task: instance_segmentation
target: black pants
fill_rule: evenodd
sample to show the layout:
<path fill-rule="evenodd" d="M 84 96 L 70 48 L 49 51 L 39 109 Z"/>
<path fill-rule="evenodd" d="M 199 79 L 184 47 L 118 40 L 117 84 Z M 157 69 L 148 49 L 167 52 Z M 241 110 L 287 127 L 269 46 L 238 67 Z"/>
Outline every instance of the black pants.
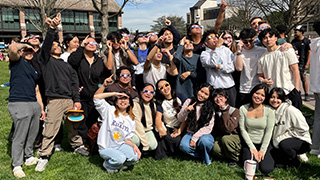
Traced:
<path fill-rule="evenodd" d="M 78 133 L 82 138 L 83 142 L 83 144 L 85 144 L 89 145 L 90 143 L 88 137 L 88 132 L 91 127 L 97 120 L 99 116 L 99 114 L 95 108 L 93 101 L 94 100 L 81 100 L 82 111 L 83 109 L 84 111 L 84 116 L 85 116 L 83 120 L 79 122 Z"/>
<path fill-rule="evenodd" d="M 178 136 L 174 138 L 173 139 L 170 135 L 173 131 L 175 129 L 169 128 L 167 126 L 167 135 L 164 137 L 160 138 L 159 134 L 158 132 L 154 132 L 156 138 L 158 142 L 158 145 L 155 151 L 155 159 L 158 160 L 165 158 L 166 158 L 175 154 L 179 151 L 179 144 L 181 140 L 181 135 Z"/>
<path fill-rule="evenodd" d="M 287 165 L 289 166 L 298 167 L 300 163 L 300 161 L 297 156 L 298 154 L 302 154 L 308 152 L 310 149 L 310 144 L 302 140 L 292 137 L 294 138 L 289 138 L 281 141 L 278 146 L 279 146 L 279 149 L 274 148 L 271 152 L 272 155 L 277 165 L 278 164 Z"/>
<path fill-rule="evenodd" d="M 288 97 L 291 101 L 293 106 L 300 110 L 301 112 L 302 110 L 302 103 L 301 92 L 297 91 L 297 90 L 295 87 L 288 95 Z"/>
<path fill-rule="evenodd" d="M 270 143 L 267 149 L 267 152 L 265 152 L 265 155 L 263 160 L 258 163 L 257 164 L 257 169 L 258 169 L 265 175 L 267 175 L 274 170 L 275 163 L 273 157 L 272 157 L 270 152 L 272 149 L 272 147 Z M 250 149 L 244 141 L 242 144 L 241 156 L 240 154 L 240 156 L 243 163 L 244 163 L 245 160 L 251 159 L 251 154 Z M 257 150 L 260 150 L 261 146 L 261 144 L 254 144 Z M 256 161 L 256 160 L 254 157 L 253 159 Z"/>
<path fill-rule="evenodd" d="M 228 101 L 230 102 L 228 104 L 231 106 L 235 107 L 236 105 L 237 91 L 235 86 L 233 86 L 233 87 L 225 89 L 226 92 L 229 97 Z"/>

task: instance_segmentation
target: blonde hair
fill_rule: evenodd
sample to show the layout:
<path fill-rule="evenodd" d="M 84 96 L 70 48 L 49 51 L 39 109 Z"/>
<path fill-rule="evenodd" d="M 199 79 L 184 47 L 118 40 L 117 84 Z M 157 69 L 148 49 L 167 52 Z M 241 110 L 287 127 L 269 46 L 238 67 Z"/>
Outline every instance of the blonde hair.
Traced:
<path fill-rule="evenodd" d="M 134 120 L 135 117 L 132 110 L 133 109 L 132 106 L 129 106 L 126 111 L 132 120 Z M 116 110 L 114 112 L 115 116 L 118 117 L 120 112 L 119 108 L 116 106 Z M 128 109 L 129 107 L 129 111 Z"/>

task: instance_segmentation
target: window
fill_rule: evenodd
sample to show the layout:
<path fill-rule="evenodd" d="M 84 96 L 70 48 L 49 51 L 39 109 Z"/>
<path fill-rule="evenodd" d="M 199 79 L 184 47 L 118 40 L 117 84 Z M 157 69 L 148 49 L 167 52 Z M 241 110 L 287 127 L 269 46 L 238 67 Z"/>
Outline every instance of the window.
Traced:
<path fill-rule="evenodd" d="M 75 21 L 76 31 L 88 31 L 89 29 L 88 17 L 88 13 L 86 12 L 75 12 Z"/>
<path fill-rule="evenodd" d="M 101 15 L 98 13 L 93 13 L 93 21 L 95 29 L 95 31 L 96 31 L 100 32 L 101 30 L 101 24 L 102 26 L 101 21 Z"/>
<path fill-rule="evenodd" d="M 215 19 L 217 18 L 219 13 L 219 9 L 204 9 L 203 12 L 204 20 Z"/>
<path fill-rule="evenodd" d="M 63 28 L 63 30 L 70 31 L 75 31 L 74 14 L 74 12 L 65 10 L 66 11 L 62 11 L 61 16 L 62 19 L 61 20 Z"/>
<path fill-rule="evenodd" d="M 2 7 L 2 17 L 3 29 L 20 29 L 19 12 L 18 10 L 11 8 L 6 7 Z"/>
<path fill-rule="evenodd" d="M 40 20 L 39 14 L 39 10 L 37 9 L 25 9 L 25 18 L 26 26 L 27 30 L 31 30 L 30 29 L 34 30 L 37 28 L 31 23 L 30 18 L 33 22 L 37 23 L 38 21 L 39 18 Z M 29 15 L 30 19 L 28 17 Z"/>
<path fill-rule="evenodd" d="M 117 18 L 119 16 L 114 16 L 111 18 L 109 18 L 108 22 L 109 20 L 109 31 L 117 31 L 118 27 Z M 113 14 L 108 14 L 111 15 Z"/>

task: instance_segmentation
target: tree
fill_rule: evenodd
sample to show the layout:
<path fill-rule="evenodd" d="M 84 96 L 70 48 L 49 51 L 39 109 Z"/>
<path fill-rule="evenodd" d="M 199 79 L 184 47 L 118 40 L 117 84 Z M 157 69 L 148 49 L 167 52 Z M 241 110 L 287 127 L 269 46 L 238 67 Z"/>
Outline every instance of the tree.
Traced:
<path fill-rule="evenodd" d="M 138 4 L 141 2 L 138 0 L 123 0 L 123 1 L 118 12 L 112 15 L 109 15 L 109 11 L 108 7 L 109 3 L 109 0 L 92 0 L 93 5 L 96 10 L 97 10 L 101 17 L 101 21 L 102 27 L 101 31 L 103 50 L 102 48 L 103 52 L 106 48 L 107 35 L 109 32 L 109 19 L 122 13 L 122 10 L 128 2 L 130 2 L 134 4 Z"/>
<path fill-rule="evenodd" d="M 61 12 L 67 8 L 68 8 L 75 5 L 81 1 L 86 1 L 84 0 L 65 1 L 63 0 L 23 0 L 19 1 L 11 0 L 3 0 L 5 1 L 9 4 L 10 4 L 14 7 L 18 8 L 20 11 L 24 12 L 25 15 L 28 19 L 34 26 L 36 29 L 42 33 L 44 39 L 48 28 L 46 25 L 45 20 L 45 14 L 49 17 L 55 17 L 57 13 Z M 24 7 L 28 7 L 31 8 L 32 15 L 26 12 Z M 57 9 L 56 7 L 66 7 L 61 9 Z M 31 17 L 33 15 L 34 19 Z"/>
<path fill-rule="evenodd" d="M 182 16 L 171 15 L 166 18 L 169 19 L 174 27 L 176 28 L 181 35 L 185 35 L 187 34 L 186 29 L 186 24 Z M 152 22 L 156 23 L 153 25 L 151 25 L 151 31 L 155 32 L 159 32 L 163 27 L 166 27 L 165 22 L 165 16 L 162 16 Z"/>

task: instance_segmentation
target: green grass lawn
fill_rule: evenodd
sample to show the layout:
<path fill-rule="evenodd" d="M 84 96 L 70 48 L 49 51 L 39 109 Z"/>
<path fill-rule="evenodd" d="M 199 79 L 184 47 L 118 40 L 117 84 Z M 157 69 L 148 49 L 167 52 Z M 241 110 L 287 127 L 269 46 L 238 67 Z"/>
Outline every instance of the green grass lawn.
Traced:
<path fill-rule="evenodd" d="M 226 162 L 219 160 L 214 160 L 212 164 L 207 166 L 198 161 L 183 155 L 174 158 L 170 158 L 158 161 L 151 158 L 143 158 L 137 163 L 131 171 L 125 171 L 115 174 L 109 174 L 102 168 L 102 159 L 97 155 L 92 155 L 89 157 L 85 157 L 72 153 L 72 149 L 67 142 L 66 138 L 64 138 L 62 145 L 65 150 L 64 152 L 57 152 L 53 154 L 45 171 L 39 172 L 34 171 L 35 166 L 28 167 L 22 166 L 27 176 L 25 179 L 49 180 L 50 179 L 68 180 L 87 179 L 138 179 L 179 179 L 183 180 L 188 179 L 192 180 L 197 179 L 230 180 L 244 179 L 244 172 L 239 166 L 234 168 L 229 168 Z M 7 137 L 10 131 L 12 121 L 7 109 L 9 88 L 0 88 L 0 139 L 0 180 L 15 179 L 12 173 L 11 160 L 10 156 L 11 146 L 7 141 Z M 312 156 L 308 154 L 309 162 L 304 164 L 298 169 L 276 169 L 269 175 L 278 180 L 308 180 L 320 179 L 320 160 L 316 156 Z M 8 63 L 4 62 L 0 62 L 0 84 L 8 82 L 9 76 Z"/>

